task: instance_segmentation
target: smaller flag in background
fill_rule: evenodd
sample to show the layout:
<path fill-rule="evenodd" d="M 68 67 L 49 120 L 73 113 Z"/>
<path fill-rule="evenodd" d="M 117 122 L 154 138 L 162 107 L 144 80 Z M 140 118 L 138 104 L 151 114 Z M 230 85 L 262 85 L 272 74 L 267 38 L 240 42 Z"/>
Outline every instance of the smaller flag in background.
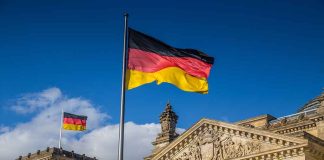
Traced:
<path fill-rule="evenodd" d="M 86 124 L 87 116 L 77 115 L 65 112 L 63 114 L 63 129 L 67 130 L 71 130 L 80 131 L 86 130 Z"/>

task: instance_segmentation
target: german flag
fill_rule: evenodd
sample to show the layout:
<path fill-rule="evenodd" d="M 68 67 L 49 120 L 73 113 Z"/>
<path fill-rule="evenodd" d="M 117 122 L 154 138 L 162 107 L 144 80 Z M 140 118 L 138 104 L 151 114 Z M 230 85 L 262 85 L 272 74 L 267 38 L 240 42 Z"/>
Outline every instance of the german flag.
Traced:
<path fill-rule="evenodd" d="M 77 115 L 65 112 L 63 114 L 63 129 L 67 130 L 71 130 L 80 131 L 86 130 L 86 124 L 87 116 Z"/>
<path fill-rule="evenodd" d="M 205 94 L 208 93 L 208 84 L 207 80 L 213 63 L 214 63 L 214 58 L 194 49 L 181 49 L 170 46 L 161 41 L 137 31 L 133 29 L 129 28 L 128 51 L 128 63 L 126 79 L 126 88 L 129 90 L 145 84 L 156 81 L 158 85 L 164 82 L 172 84 L 182 90 L 190 92 L 196 92 Z"/>

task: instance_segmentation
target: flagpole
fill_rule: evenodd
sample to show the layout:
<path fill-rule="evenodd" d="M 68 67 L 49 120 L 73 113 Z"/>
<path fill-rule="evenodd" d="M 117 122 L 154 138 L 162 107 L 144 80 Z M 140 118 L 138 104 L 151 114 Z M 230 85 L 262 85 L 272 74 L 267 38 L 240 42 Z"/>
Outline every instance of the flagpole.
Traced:
<path fill-rule="evenodd" d="M 125 13 L 124 16 L 124 36 L 123 55 L 123 61 L 122 76 L 121 97 L 120 116 L 119 136 L 118 147 L 118 160 L 123 160 L 123 156 L 124 140 L 124 122 L 125 104 L 125 79 L 127 64 L 128 46 L 128 13 Z"/>
<path fill-rule="evenodd" d="M 63 105 L 61 109 L 61 114 L 60 127 L 59 140 L 59 149 L 61 149 L 61 145 L 62 131 L 63 117 Z"/>

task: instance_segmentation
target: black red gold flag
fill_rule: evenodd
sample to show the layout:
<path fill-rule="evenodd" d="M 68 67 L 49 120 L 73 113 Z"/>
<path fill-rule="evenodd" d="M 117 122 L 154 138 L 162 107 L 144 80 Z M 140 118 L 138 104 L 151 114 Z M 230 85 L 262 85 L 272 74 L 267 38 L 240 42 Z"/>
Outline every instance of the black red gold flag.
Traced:
<path fill-rule="evenodd" d="M 214 58 L 200 51 L 192 49 L 181 49 L 170 46 L 161 41 L 137 31 L 133 29 L 129 28 L 128 51 L 128 62 L 126 78 L 126 88 L 129 90 L 145 84 L 156 81 L 158 85 L 164 82 L 172 84 L 182 90 L 190 92 L 196 92 L 205 94 L 208 93 L 208 84 L 207 80 L 212 66 L 214 62 Z"/>
<path fill-rule="evenodd" d="M 65 112 L 63 114 L 63 129 L 67 130 L 71 130 L 80 131 L 86 130 L 86 124 L 87 116 L 77 115 Z"/>

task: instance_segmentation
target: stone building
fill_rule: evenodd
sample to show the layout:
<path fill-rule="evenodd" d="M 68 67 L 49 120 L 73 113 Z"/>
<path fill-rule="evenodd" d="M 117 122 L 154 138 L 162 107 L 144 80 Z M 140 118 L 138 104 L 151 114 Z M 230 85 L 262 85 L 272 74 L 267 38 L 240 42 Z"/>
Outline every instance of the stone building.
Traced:
<path fill-rule="evenodd" d="M 21 156 L 15 160 L 97 160 L 96 157 L 90 158 L 92 157 L 88 157 L 83 154 L 84 155 L 77 154 L 72 151 L 70 152 L 62 149 L 56 148 L 49 148 L 49 146 L 46 150 L 42 151 L 38 150 L 37 152 L 32 154 L 30 153 L 26 156 Z"/>
<path fill-rule="evenodd" d="M 179 136 L 175 131 L 178 116 L 172 110 L 172 106 L 168 103 L 165 110 L 160 116 L 160 120 L 162 132 L 157 137 L 153 144 L 154 148 L 151 154 L 144 160 L 230 160 L 320 160 L 324 160 L 324 93 L 307 103 L 294 114 L 278 118 L 267 114 L 234 123 L 230 123 L 207 119 L 202 119 L 186 131 Z"/>

